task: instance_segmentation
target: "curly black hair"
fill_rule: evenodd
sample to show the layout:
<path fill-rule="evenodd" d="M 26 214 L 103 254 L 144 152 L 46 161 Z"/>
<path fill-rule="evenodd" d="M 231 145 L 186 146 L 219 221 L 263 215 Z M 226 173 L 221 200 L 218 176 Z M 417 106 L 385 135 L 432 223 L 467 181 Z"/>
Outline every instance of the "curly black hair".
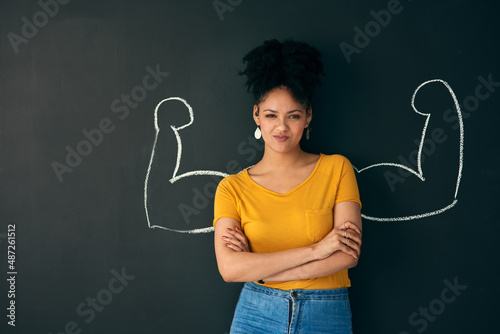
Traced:
<path fill-rule="evenodd" d="M 243 62 L 248 66 L 238 74 L 247 76 L 246 86 L 248 91 L 252 92 L 257 105 L 264 100 L 269 92 L 276 88 L 287 88 L 299 103 L 303 105 L 307 108 L 311 105 L 315 88 L 321 84 L 320 75 L 324 74 L 323 69 L 323 65 L 320 59 L 320 52 L 308 44 L 291 40 L 286 40 L 282 43 L 275 39 L 267 40 L 261 45 L 255 48 L 243 57 Z"/>

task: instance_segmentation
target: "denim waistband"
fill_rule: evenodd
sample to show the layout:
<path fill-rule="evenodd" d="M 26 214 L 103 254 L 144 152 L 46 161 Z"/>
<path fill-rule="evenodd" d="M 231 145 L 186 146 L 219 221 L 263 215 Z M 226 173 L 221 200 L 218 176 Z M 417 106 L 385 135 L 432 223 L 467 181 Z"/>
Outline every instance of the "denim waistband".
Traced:
<path fill-rule="evenodd" d="M 336 299 L 348 299 L 348 288 L 328 289 L 297 289 L 283 290 L 271 288 L 259 285 L 253 282 L 246 282 L 244 285 L 244 289 L 277 297 L 292 299 L 329 299 L 327 300 Z"/>

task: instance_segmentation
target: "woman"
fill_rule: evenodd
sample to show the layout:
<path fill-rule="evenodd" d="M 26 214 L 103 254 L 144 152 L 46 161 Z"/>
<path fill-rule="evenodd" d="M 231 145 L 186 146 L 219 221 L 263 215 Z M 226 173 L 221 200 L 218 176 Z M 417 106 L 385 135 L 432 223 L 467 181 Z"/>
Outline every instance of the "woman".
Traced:
<path fill-rule="evenodd" d="M 347 159 L 340 155 L 308 154 L 298 145 L 305 130 L 309 136 L 309 124 L 312 118 L 311 104 L 314 90 L 320 83 L 319 77 L 323 71 L 318 51 L 307 44 L 291 41 L 270 40 L 248 53 L 242 60 L 248 65 L 242 73 L 248 77 L 247 85 L 254 95 L 253 118 L 257 126 L 256 137 L 262 136 L 265 146 L 263 157 L 257 164 L 235 175 L 230 175 L 221 181 L 216 192 L 214 215 L 215 249 L 219 271 L 226 282 L 245 282 L 236 309 L 230 333 L 352 333 L 351 316 L 347 288 L 350 284 L 346 269 L 356 266 L 360 254 L 361 240 L 361 205 L 353 168 Z"/>

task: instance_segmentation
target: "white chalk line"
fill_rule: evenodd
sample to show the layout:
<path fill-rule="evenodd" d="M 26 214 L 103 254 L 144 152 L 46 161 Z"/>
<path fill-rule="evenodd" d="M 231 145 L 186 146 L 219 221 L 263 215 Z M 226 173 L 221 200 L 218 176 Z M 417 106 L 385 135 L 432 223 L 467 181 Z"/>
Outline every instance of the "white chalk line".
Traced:
<path fill-rule="evenodd" d="M 411 101 L 411 106 L 416 113 L 426 117 L 419 146 L 417 160 L 418 172 L 407 166 L 395 163 L 379 163 L 368 166 L 361 169 L 354 168 L 358 174 L 370 168 L 385 166 L 389 166 L 398 167 L 404 169 L 418 177 L 421 181 L 425 181 L 422 169 L 422 161 L 421 159 L 424 141 L 426 135 L 427 129 L 431 114 L 419 112 L 415 106 L 414 101 L 418 91 L 424 86 L 433 82 L 438 82 L 443 84 L 447 89 L 452 97 L 458 116 L 460 128 L 459 159 L 459 167 L 454 198 L 453 202 L 449 205 L 435 211 L 425 213 L 417 215 L 400 217 L 390 217 L 386 218 L 366 216 L 362 214 L 362 217 L 369 220 L 378 221 L 382 222 L 383 221 L 405 221 L 424 218 L 436 215 L 451 209 L 458 202 L 457 197 L 462 175 L 463 163 L 464 130 L 462 115 L 459 103 L 453 91 L 450 86 L 446 81 L 439 79 L 432 79 L 420 84 L 413 93 Z"/>
<path fill-rule="evenodd" d="M 183 230 L 173 229 L 162 226 L 157 225 L 153 225 L 149 227 L 152 228 L 156 228 L 165 230 L 173 232 L 190 234 L 209 233 L 214 231 L 214 228 L 212 227 L 201 228 L 197 229 L 187 230 Z"/>
<path fill-rule="evenodd" d="M 160 128 L 158 124 L 158 110 L 163 103 L 168 101 L 175 100 L 182 102 L 187 107 L 190 118 L 189 122 L 178 127 L 171 125 L 170 126 L 175 135 L 177 143 L 177 155 L 175 169 L 169 181 L 172 184 L 183 178 L 191 176 L 211 175 L 223 177 L 227 176 L 229 174 L 218 171 L 202 170 L 187 172 L 177 176 L 178 168 L 179 170 L 182 154 L 182 143 L 179 131 L 191 125 L 194 121 L 194 115 L 192 107 L 187 102 L 187 101 L 179 97 L 170 97 L 159 102 L 155 109 L 154 114 L 155 138 L 149 164 L 145 178 L 144 193 L 144 205 L 147 222 L 149 228 L 157 228 L 180 233 L 187 233 L 191 234 L 208 233 L 214 231 L 213 227 L 184 230 L 173 229 L 158 225 L 151 225 L 147 203 L 148 197 L 147 198 L 149 178 L 154 158 Z"/>
<path fill-rule="evenodd" d="M 362 218 L 375 221 L 405 221 L 424 218 L 436 215 L 445 212 L 454 206 L 457 202 L 458 189 L 460 184 L 463 166 L 463 154 L 464 132 L 463 122 L 461 110 L 457 99 L 452 89 L 446 81 L 439 79 L 434 79 L 425 82 L 418 86 L 412 96 L 411 105 L 414 111 L 419 114 L 426 117 L 418 150 L 417 164 L 418 172 L 407 166 L 395 163 L 379 163 L 368 166 L 361 169 L 354 168 L 358 174 L 371 168 L 385 166 L 391 166 L 401 168 L 417 176 L 420 180 L 425 181 L 423 174 L 421 163 L 422 150 L 427 128 L 431 114 L 420 113 L 415 106 L 414 102 L 417 92 L 424 86 L 433 82 L 440 82 L 447 88 L 453 99 L 458 116 L 460 128 L 460 143 L 459 168 L 455 193 L 453 202 L 449 205 L 441 209 L 412 216 L 394 217 L 380 218 L 382 217 L 373 217 L 362 214 Z M 183 99 L 179 97 L 171 97 L 161 101 L 156 107 L 154 113 L 155 137 L 149 164 L 145 178 L 144 197 L 144 204 L 146 216 L 149 228 L 156 228 L 179 233 L 187 233 L 191 234 L 208 233 L 214 231 L 213 227 L 184 230 L 173 229 L 158 225 L 151 225 L 147 203 L 147 197 L 149 177 L 154 158 L 160 128 L 158 124 L 158 111 L 160 106 L 165 102 L 175 100 L 182 102 L 188 108 L 190 119 L 188 123 L 177 127 L 172 125 L 170 126 L 175 135 L 177 143 L 177 155 L 175 169 L 169 182 L 174 183 L 185 177 L 194 176 L 210 175 L 224 177 L 229 174 L 218 171 L 204 170 L 192 171 L 177 175 L 180 165 L 182 154 L 182 141 L 178 131 L 191 125 L 194 121 L 194 115 L 192 107 Z"/>
<path fill-rule="evenodd" d="M 228 176 L 229 174 L 222 172 L 206 170 L 198 170 L 200 171 L 195 171 L 187 172 L 181 175 L 173 177 L 170 180 L 171 184 L 183 178 L 190 176 L 199 175 L 197 176 L 204 175 L 210 175 L 224 177 Z"/>
<path fill-rule="evenodd" d="M 359 170 L 354 166 L 352 167 L 357 171 L 355 172 L 360 173 L 368 169 L 381 166 L 389 166 L 398 167 L 404 169 L 413 174 L 419 178 L 423 181 L 425 181 L 425 179 L 422 174 L 419 173 L 409 167 L 408 167 L 404 165 L 393 163 L 378 163 L 366 167 Z"/>
<path fill-rule="evenodd" d="M 454 207 L 458 200 L 454 200 L 452 203 L 445 207 L 438 210 L 422 214 L 417 215 L 400 217 L 388 218 L 384 218 L 372 217 L 362 214 L 361 216 L 366 219 L 375 221 L 386 222 L 405 221 L 424 218 L 440 214 Z"/>

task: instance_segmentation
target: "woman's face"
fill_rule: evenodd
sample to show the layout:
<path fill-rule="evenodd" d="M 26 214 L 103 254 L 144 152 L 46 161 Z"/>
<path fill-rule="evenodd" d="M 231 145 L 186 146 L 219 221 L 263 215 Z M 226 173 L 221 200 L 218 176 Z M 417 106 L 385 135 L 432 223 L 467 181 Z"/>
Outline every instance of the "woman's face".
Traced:
<path fill-rule="evenodd" d="M 312 117 L 310 107 L 308 111 L 297 101 L 287 89 L 281 88 L 276 88 L 270 92 L 265 100 L 258 105 L 254 105 L 254 119 L 256 124 L 260 126 L 263 140 L 268 148 L 281 153 L 289 152 L 299 148 L 299 143 L 304 130 L 308 125 Z"/>

